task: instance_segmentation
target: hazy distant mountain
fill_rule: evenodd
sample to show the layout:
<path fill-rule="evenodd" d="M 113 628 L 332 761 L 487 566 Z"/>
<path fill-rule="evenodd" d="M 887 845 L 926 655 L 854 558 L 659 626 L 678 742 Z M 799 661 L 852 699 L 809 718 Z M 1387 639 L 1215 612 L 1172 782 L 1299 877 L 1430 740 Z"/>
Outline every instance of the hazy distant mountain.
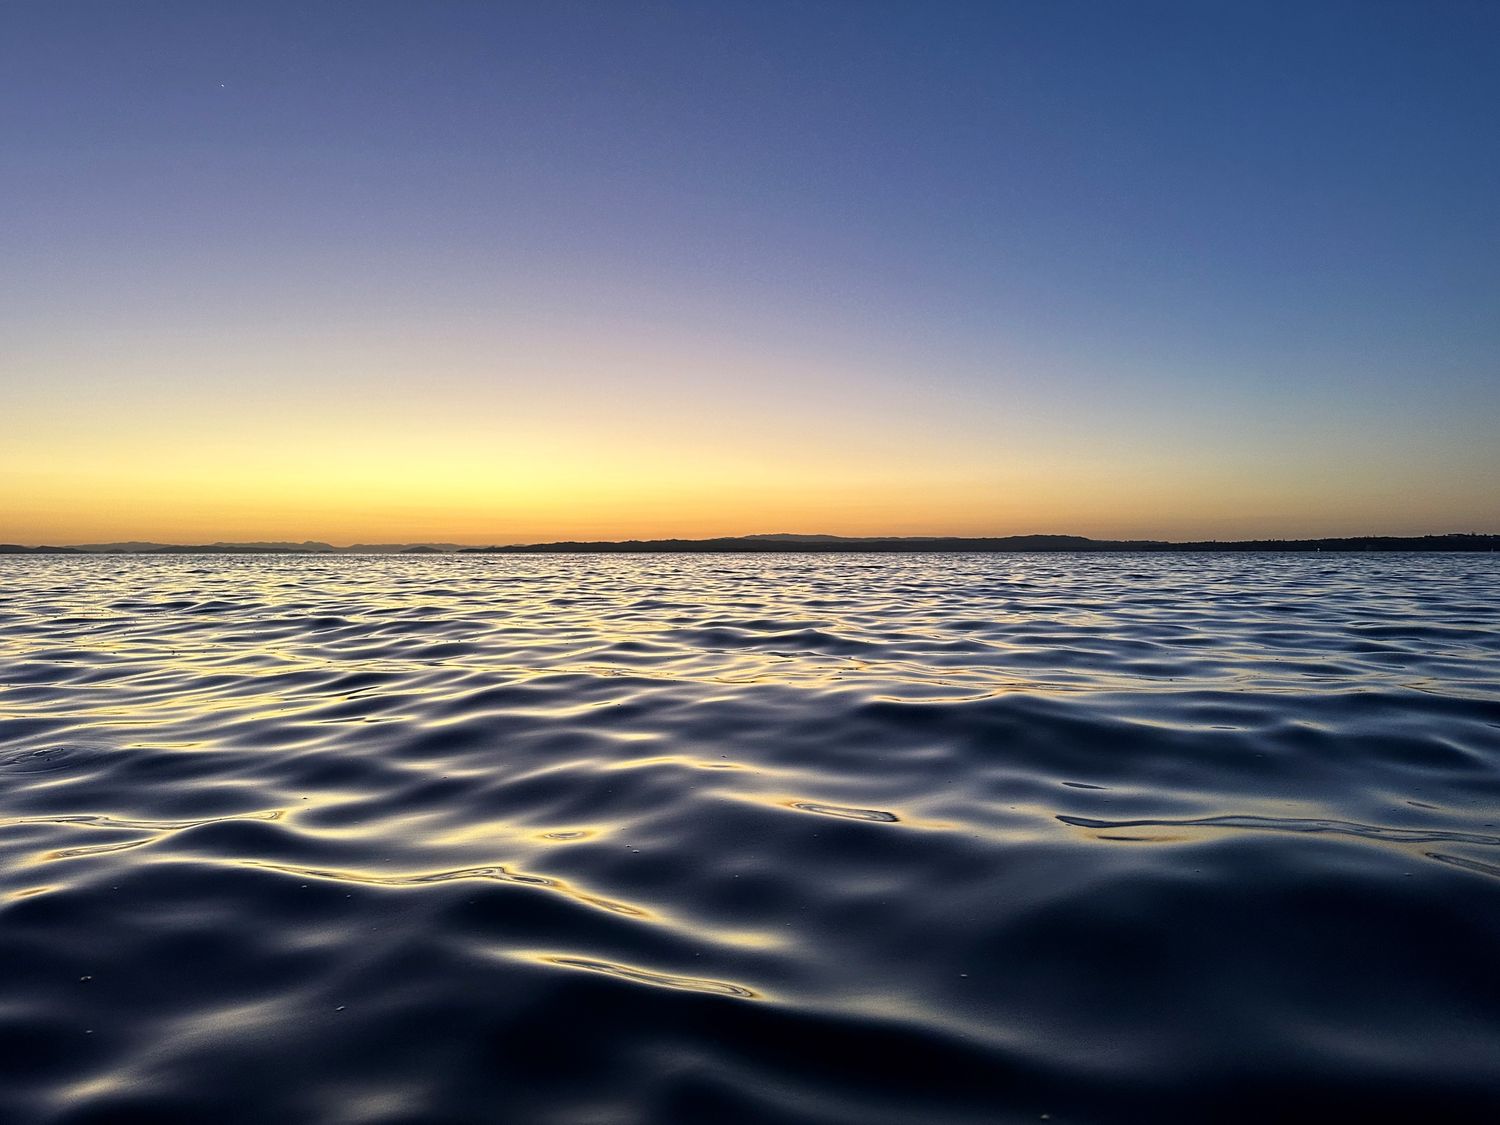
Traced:
<path fill-rule="evenodd" d="M 1413 537 L 1358 537 L 1299 540 L 1266 540 L 1173 542 L 1150 540 L 1111 541 L 1064 535 L 1031 535 L 1000 537 L 899 537 L 863 538 L 779 533 L 773 534 L 691 540 L 677 539 L 578 542 L 574 541 L 464 549 L 465 553 L 677 553 L 748 552 L 806 553 L 857 552 L 1043 552 L 1340 551 L 1493 551 L 1500 548 L 1500 535 L 1455 534 Z"/>
<path fill-rule="evenodd" d="M 852 537 L 827 534 L 769 533 L 755 534 L 740 537 L 748 540 L 765 541 L 829 542 L 839 542 L 848 540 Z M 901 537 L 905 538 L 922 538 L 920 537 Z"/>
<path fill-rule="evenodd" d="M 289 542 L 269 541 L 183 545 L 136 541 L 63 547 L 0 544 L 0 554 L 77 553 L 234 554 L 403 554 L 474 553 L 668 553 L 755 552 L 782 553 L 883 552 L 1119 552 L 1254 551 L 1494 551 L 1500 548 L 1500 536 L 1470 533 L 1404 537 L 1379 536 L 1286 540 L 1206 541 L 1100 540 L 1068 535 L 1029 535 L 998 537 L 899 536 L 862 538 L 822 534 L 770 533 L 734 537 L 608 541 L 575 541 L 471 547 L 448 543 L 361 544 L 339 547 L 321 541 Z"/>
<path fill-rule="evenodd" d="M 125 552 L 145 552 L 158 550 L 171 545 L 154 542 L 144 541 L 128 541 L 124 542 L 89 544 L 77 544 L 73 549 L 84 552 L 118 553 Z"/>
<path fill-rule="evenodd" d="M 359 544 L 335 549 L 347 553 L 363 553 L 378 554 L 391 553 L 414 554 L 447 553 L 457 552 L 463 549 L 463 545 L 450 543 L 420 542 L 416 543 Z"/>
<path fill-rule="evenodd" d="M 338 548 L 327 543 L 318 541 L 304 541 L 299 543 L 274 541 L 266 542 L 249 542 L 241 543 L 220 541 L 213 544 L 214 548 L 229 549 L 245 549 L 263 551 L 326 552 L 335 552 Z"/>
<path fill-rule="evenodd" d="M 703 539 L 671 539 L 611 541 L 568 541 L 539 544 L 524 544 L 465 549 L 465 553 L 620 552 L 687 553 L 732 552 L 769 552 L 792 553 L 840 552 L 1017 551 L 1066 551 L 1120 549 L 1117 545 L 1075 536 L 1037 535 L 990 538 L 938 537 L 888 537 L 874 538 L 780 533 Z"/>

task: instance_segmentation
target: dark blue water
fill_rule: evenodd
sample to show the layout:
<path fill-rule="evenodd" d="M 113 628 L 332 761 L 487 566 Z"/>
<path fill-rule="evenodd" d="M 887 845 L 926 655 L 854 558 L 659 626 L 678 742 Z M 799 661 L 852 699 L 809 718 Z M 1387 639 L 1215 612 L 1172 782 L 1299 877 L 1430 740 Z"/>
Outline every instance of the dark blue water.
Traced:
<path fill-rule="evenodd" d="M 1500 1104 L 1500 570 L 1493 555 L 916 556 L 34 557 L 0 561 L 0 1120 L 8 1122 L 1071 1122 L 1277 1120 L 1495 1120 Z"/>

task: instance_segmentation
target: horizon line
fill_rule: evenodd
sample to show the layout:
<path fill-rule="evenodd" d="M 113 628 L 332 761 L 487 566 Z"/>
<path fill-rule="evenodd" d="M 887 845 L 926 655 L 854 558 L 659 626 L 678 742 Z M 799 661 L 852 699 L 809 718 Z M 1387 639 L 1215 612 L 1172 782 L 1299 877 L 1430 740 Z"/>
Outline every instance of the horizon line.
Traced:
<path fill-rule="evenodd" d="M 995 549 L 999 544 L 1014 544 L 1013 549 L 1068 549 L 1068 544 L 1097 549 L 1149 549 L 1325 545 L 1388 544 L 1500 540 L 1500 532 L 1450 531 L 1405 535 L 1371 534 L 1220 539 L 1104 538 L 1067 533 L 1033 533 L 998 535 L 945 535 L 919 534 L 844 535 L 828 533 L 761 532 L 736 535 L 689 537 L 676 536 L 469 543 L 433 539 L 336 544 L 325 540 L 203 540 L 184 542 L 132 539 L 70 543 L 0 542 L 0 553 L 75 553 L 108 554 L 165 553 L 473 553 L 546 552 L 551 548 L 560 553 L 608 552 L 681 553 L 697 551 L 780 551 L 855 550 L 877 544 L 888 552 L 909 545 L 912 550 L 933 549 L 956 551 L 972 544 L 975 550 Z"/>

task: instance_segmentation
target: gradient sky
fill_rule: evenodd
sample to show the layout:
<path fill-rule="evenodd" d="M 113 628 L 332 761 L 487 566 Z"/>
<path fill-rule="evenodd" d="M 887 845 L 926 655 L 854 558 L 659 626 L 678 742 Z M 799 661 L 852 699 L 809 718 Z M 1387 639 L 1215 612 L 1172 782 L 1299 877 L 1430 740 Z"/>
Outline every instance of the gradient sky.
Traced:
<path fill-rule="evenodd" d="M 778 531 L 1205 537 L 1500 530 L 1500 11 L 1495 3 L 628 3 L 23 3 L 0 3 L 0 540 L 33 543 L 122 539 L 521 540 Z"/>

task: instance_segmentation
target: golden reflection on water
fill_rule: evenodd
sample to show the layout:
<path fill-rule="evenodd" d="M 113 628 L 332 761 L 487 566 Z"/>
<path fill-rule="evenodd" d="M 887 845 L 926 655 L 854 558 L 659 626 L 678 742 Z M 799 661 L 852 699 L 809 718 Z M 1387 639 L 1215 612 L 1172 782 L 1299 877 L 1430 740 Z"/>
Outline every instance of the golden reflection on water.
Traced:
<path fill-rule="evenodd" d="M 728 760 L 725 754 L 721 760 L 711 760 L 689 755 L 663 755 L 647 758 L 626 759 L 616 762 L 602 764 L 601 768 L 607 770 L 630 770 L 664 766 L 675 766 L 687 769 L 706 770 L 746 770 L 751 768 L 743 763 Z"/>
<path fill-rule="evenodd" d="M 654 987 L 699 992 L 741 999 L 765 999 L 763 994 L 747 987 L 729 982 L 657 972 L 638 967 L 591 959 L 552 954 L 529 954 L 519 953 L 515 956 L 561 967 L 605 974 L 629 981 Z"/>
<path fill-rule="evenodd" d="M 243 865 L 279 871 L 304 877 L 388 887 L 413 887 L 460 880 L 483 880 L 545 889 L 585 904 L 614 913 L 651 921 L 665 921 L 664 917 L 656 912 L 582 891 L 561 879 L 512 871 L 502 866 L 494 865 L 446 871 L 400 875 L 378 874 L 369 871 L 307 867 L 256 860 L 242 860 Z"/>
<path fill-rule="evenodd" d="M 536 838 L 552 842 L 561 842 L 565 843 L 586 840 L 598 835 L 598 831 L 593 829 L 579 829 L 575 830 L 563 830 L 543 832 L 536 834 Z"/>

